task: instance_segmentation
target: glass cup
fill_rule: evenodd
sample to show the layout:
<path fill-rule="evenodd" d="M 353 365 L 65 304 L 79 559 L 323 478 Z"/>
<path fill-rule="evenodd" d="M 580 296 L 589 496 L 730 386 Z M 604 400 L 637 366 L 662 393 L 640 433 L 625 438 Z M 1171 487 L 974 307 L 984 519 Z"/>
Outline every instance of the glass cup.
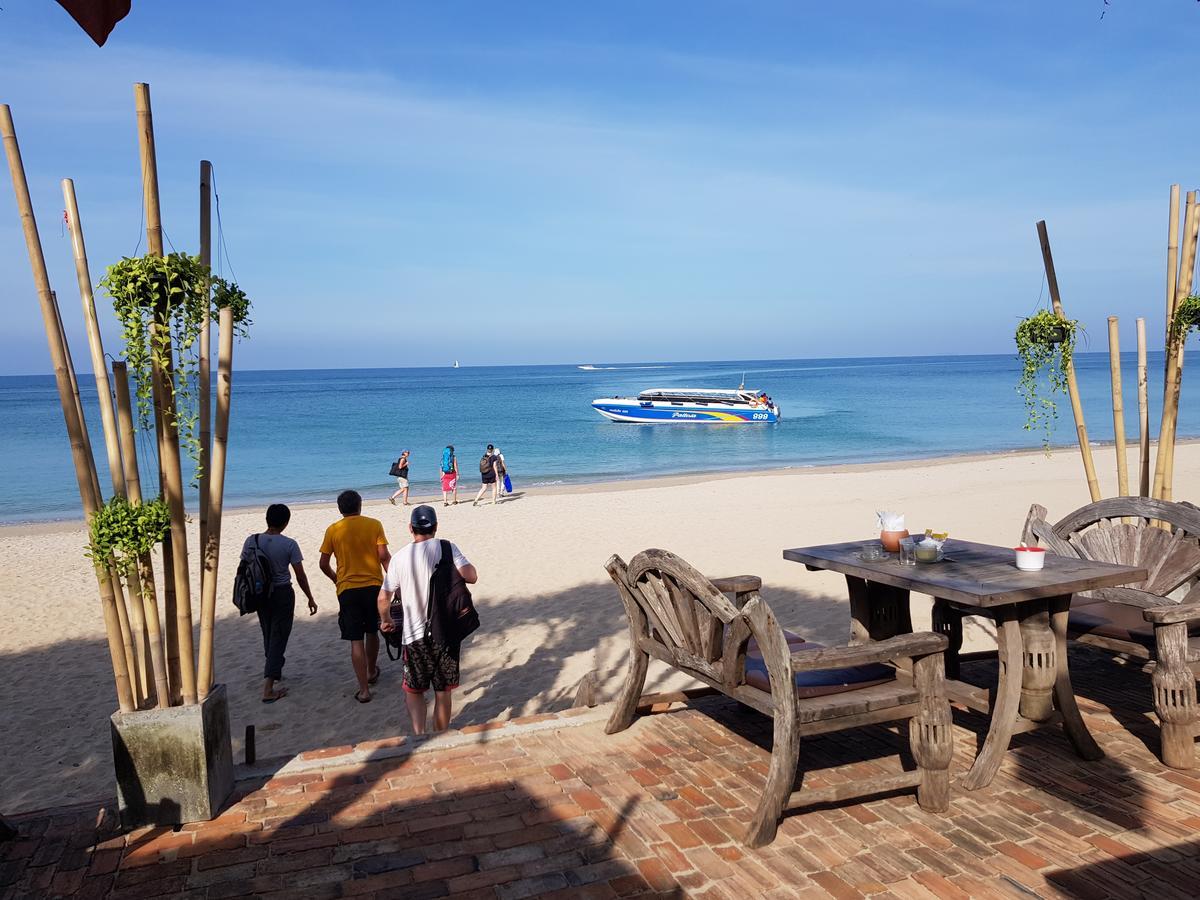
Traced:
<path fill-rule="evenodd" d="M 886 555 L 880 543 L 877 541 L 866 543 L 862 548 L 860 552 L 860 559 L 867 561 L 875 561 L 883 559 Z"/>
<path fill-rule="evenodd" d="M 916 542 L 911 538 L 905 538 L 900 540 L 899 545 L 899 556 L 898 561 L 901 566 L 916 566 Z"/>

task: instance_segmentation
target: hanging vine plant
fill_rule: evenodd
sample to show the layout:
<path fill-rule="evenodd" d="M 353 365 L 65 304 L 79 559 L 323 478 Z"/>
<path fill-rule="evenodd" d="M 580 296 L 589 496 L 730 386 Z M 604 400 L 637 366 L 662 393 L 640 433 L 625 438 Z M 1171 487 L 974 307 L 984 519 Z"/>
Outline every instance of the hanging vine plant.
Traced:
<path fill-rule="evenodd" d="M 238 337 L 247 335 L 250 301 L 237 285 L 214 275 L 195 257 L 178 252 L 165 256 L 128 257 L 109 267 L 100 283 L 112 299 L 115 313 L 122 326 L 126 361 L 133 378 L 139 422 L 144 431 L 152 428 L 154 408 L 152 372 L 156 364 L 171 375 L 167 382 L 172 392 L 175 425 L 179 431 L 181 446 L 196 466 L 199 477 L 199 455 L 197 378 L 199 339 L 206 311 L 211 319 L 223 308 L 231 308 Z"/>
<path fill-rule="evenodd" d="M 139 558 L 148 553 L 165 538 L 170 528 L 170 513 L 168 503 L 160 498 L 147 502 L 133 503 L 121 497 L 114 497 L 92 515 L 89 521 L 89 544 L 85 554 L 99 568 L 112 559 L 118 575 L 128 585 L 130 574 L 136 571 Z M 143 591 L 149 590 L 152 586 L 145 584 Z"/>
<path fill-rule="evenodd" d="M 1180 302 L 1173 317 L 1170 330 L 1170 341 L 1173 349 L 1177 349 L 1188 337 L 1192 331 L 1200 331 L 1200 296 L 1192 295 Z"/>
<path fill-rule="evenodd" d="M 1060 318 L 1050 310 L 1042 310 L 1021 321 L 1015 332 L 1015 340 L 1022 369 L 1017 388 L 1024 401 L 1026 410 L 1025 431 L 1042 430 L 1044 448 L 1048 449 L 1058 411 L 1053 394 L 1067 394 L 1067 371 L 1070 364 L 1078 332 L 1083 328 L 1077 320 Z"/>

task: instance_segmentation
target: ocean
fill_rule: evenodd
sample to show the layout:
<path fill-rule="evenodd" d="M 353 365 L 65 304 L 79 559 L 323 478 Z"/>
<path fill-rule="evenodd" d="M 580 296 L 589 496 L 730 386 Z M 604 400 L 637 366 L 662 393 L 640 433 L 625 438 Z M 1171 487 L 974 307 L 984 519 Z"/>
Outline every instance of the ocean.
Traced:
<path fill-rule="evenodd" d="M 459 456 L 462 495 L 472 496 L 478 485 L 477 462 L 488 442 L 502 448 L 515 488 L 653 476 L 898 460 L 1040 447 L 1040 435 L 1023 430 L 1024 410 L 1015 388 L 1020 367 L 1014 355 L 924 357 L 533 366 L 331 370 L 235 371 L 226 495 L 226 507 L 331 500 L 341 489 L 355 488 L 368 498 L 385 498 L 396 487 L 387 470 L 402 449 L 410 449 L 413 496 L 436 493 L 442 447 L 453 443 Z M 52 376 L 0 376 L 0 522 L 11 523 L 79 518 L 81 512 L 66 433 Z M 626 425 L 606 421 L 589 407 L 595 397 L 633 394 L 650 387 L 736 388 L 744 378 L 746 386 L 767 391 L 781 407 L 784 419 L 777 425 Z M 1091 440 L 1113 439 L 1108 356 L 1104 352 L 1075 355 Z M 102 486 L 109 484 L 94 381 L 80 373 L 80 386 Z M 1122 357 L 1126 434 L 1134 446 L 1138 435 L 1135 356 Z M 1155 434 L 1161 407 L 1163 362 L 1162 352 L 1149 354 L 1151 429 Z M 1055 444 L 1073 445 L 1074 431 L 1069 401 L 1061 396 Z M 1200 436 L 1200 410 L 1182 403 L 1179 437 Z M 143 484 L 151 484 L 153 441 L 140 441 Z M 1096 465 L 1105 473 L 1112 470 L 1111 455 L 1099 454 Z"/>

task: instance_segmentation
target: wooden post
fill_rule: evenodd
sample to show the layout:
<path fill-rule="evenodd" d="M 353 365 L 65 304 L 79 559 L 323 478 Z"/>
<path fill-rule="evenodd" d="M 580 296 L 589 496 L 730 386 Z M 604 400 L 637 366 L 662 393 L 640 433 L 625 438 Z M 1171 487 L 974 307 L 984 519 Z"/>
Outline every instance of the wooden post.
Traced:
<path fill-rule="evenodd" d="M 136 602 L 141 602 L 147 634 L 146 641 L 155 688 L 154 694 L 159 708 L 170 707 L 171 695 L 153 572 L 150 554 L 145 554 L 138 562 L 140 591 Z M 136 435 L 125 362 L 115 361 L 113 365 L 113 379 L 116 390 L 116 407 L 128 495 L 131 502 L 142 502 L 140 476 L 137 464 Z"/>
<path fill-rule="evenodd" d="M 154 376 L 159 388 L 159 407 L 156 413 L 161 417 L 163 436 L 160 452 L 164 494 L 171 511 L 171 537 L 170 548 L 176 608 L 175 632 L 179 655 L 180 691 L 183 704 L 194 704 L 197 699 L 186 525 L 178 431 L 172 377 L 159 362 L 155 354 Z M 148 84 L 137 83 L 135 91 L 140 156 L 145 190 L 148 248 L 151 255 L 162 255 L 161 221 L 152 114 Z M 155 315 L 151 339 L 164 341 L 167 359 L 171 356 L 169 333 L 155 338 L 167 328 L 165 299 Z"/>
<path fill-rule="evenodd" d="M 1167 278 L 1166 291 L 1164 348 L 1170 344 L 1170 327 L 1173 316 L 1177 290 L 1179 261 L 1178 256 L 1179 232 L 1180 227 L 1179 214 L 1180 186 L 1174 183 L 1170 189 L 1167 258 Z M 1165 377 L 1167 360 L 1164 356 L 1164 402 L 1167 394 L 1167 383 Z"/>
<path fill-rule="evenodd" d="M 1118 491 L 1118 496 L 1129 496 L 1129 488 L 1126 439 L 1123 406 L 1123 399 L 1119 342 L 1118 318 L 1111 315 L 1108 319 L 1108 327 L 1112 405 L 1114 425 L 1114 439 L 1116 456 Z"/>
<path fill-rule="evenodd" d="M 61 323 L 53 299 L 24 169 L 9 106 L 0 103 L 0 135 L 3 141 L 41 309 L 58 391 L 70 442 L 78 486 L 85 515 L 90 516 L 97 508 L 98 498 L 94 493 L 94 464 L 85 451 L 85 424 L 80 418 L 72 397 L 66 359 L 66 346 L 62 339 Z M 119 707 L 124 712 L 132 711 L 135 707 L 116 609 L 116 600 L 111 575 L 104 567 L 95 567 Z"/>
<path fill-rule="evenodd" d="M 1187 268 L 1181 268 L 1178 281 L 1175 310 L 1178 310 L 1179 304 L 1193 293 L 1195 282 L 1195 265 L 1197 257 L 1197 241 L 1200 236 L 1200 194 L 1192 191 L 1193 205 L 1190 226 L 1186 234 L 1187 244 L 1184 260 Z M 1175 349 L 1177 357 L 1174 383 L 1172 385 L 1172 402 L 1173 412 L 1170 439 L 1164 473 L 1163 499 L 1169 500 L 1173 499 L 1173 472 L 1176 441 L 1176 432 L 1183 374 L 1186 339 L 1180 339 Z"/>
<path fill-rule="evenodd" d="M 234 336 L 233 311 L 228 308 L 220 310 L 218 331 L 219 343 L 216 415 L 212 451 L 212 466 L 209 503 L 209 533 L 203 561 L 204 575 L 202 579 L 200 681 L 201 697 L 206 696 L 213 683 L 214 662 L 213 655 L 213 638 L 223 503 L 231 397 L 232 359 Z"/>
<path fill-rule="evenodd" d="M 211 382 L 210 359 L 211 328 L 208 304 L 203 313 L 199 342 L 198 383 L 199 400 L 198 404 L 200 451 L 199 468 L 199 544 L 202 556 L 206 553 L 207 541 L 211 443 Z M 200 163 L 200 211 L 199 258 L 202 265 L 211 268 L 211 163 L 203 159 Z M 203 567 L 201 573 L 201 594 L 205 576 Z"/>
<path fill-rule="evenodd" d="M 1067 364 L 1067 377 L 1068 389 L 1077 432 L 1077 437 L 1089 490 L 1092 501 L 1100 500 L 1101 496 L 1089 442 L 1073 364 L 1073 360 Z M 1061 301 L 1046 225 L 1044 221 L 1038 221 L 1037 228 L 1049 290 L 1055 314 L 1062 320 L 1066 320 Z"/>
<path fill-rule="evenodd" d="M 1138 317 L 1136 321 L 1137 339 L 1137 374 L 1139 417 L 1139 495 L 1145 497 L 1150 495 L 1150 453 L 1146 338 L 1144 318 Z"/>
<path fill-rule="evenodd" d="M 1169 335 L 1166 347 L 1166 368 L 1165 391 L 1152 496 L 1169 501 L 1172 497 L 1173 463 L 1177 421 L 1182 379 L 1184 341 L 1172 341 Z M 1184 244 L 1177 282 L 1176 296 L 1168 326 L 1168 333 L 1178 303 L 1191 294 L 1197 250 L 1196 244 L 1197 232 L 1200 227 L 1200 206 L 1196 202 L 1196 191 L 1189 191 L 1186 196 L 1184 227 Z"/>
<path fill-rule="evenodd" d="M 119 438 L 112 400 L 112 393 L 99 325 L 82 227 L 73 180 L 64 178 L 61 183 L 73 250 L 76 272 L 97 392 L 113 495 L 127 499 L 128 495 Z M 145 624 L 141 605 L 139 580 L 136 572 L 127 573 L 127 581 L 134 598 L 128 612 L 133 644 L 136 651 L 132 669 L 135 673 L 135 700 L 139 703 L 150 695 L 149 661 L 146 656 Z"/>

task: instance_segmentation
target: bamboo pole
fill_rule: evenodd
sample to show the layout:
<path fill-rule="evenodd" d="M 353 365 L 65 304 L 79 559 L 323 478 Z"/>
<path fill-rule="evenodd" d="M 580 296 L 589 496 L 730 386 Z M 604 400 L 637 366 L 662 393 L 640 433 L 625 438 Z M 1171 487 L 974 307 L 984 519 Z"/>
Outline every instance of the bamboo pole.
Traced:
<path fill-rule="evenodd" d="M 163 425 L 161 458 L 164 494 L 171 512 L 171 540 L 170 549 L 176 609 L 174 628 L 178 647 L 181 697 L 184 704 L 194 704 L 197 699 L 186 525 L 177 419 L 170 374 L 155 355 L 154 376 L 159 386 L 159 414 Z M 152 114 L 148 84 L 138 83 L 135 87 L 135 104 L 137 116 L 140 157 L 144 181 L 148 247 L 152 255 L 162 255 L 161 221 Z M 164 299 L 155 313 L 152 335 L 167 327 L 167 312 Z M 168 359 L 172 356 L 168 331 L 162 338 Z"/>
<path fill-rule="evenodd" d="M 138 599 L 142 606 L 146 630 L 146 642 L 154 684 L 153 694 L 159 708 L 170 706 L 171 696 L 151 558 L 148 553 L 139 558 L 138 571 L 140 588 Z M 113 365 L 113 378 L 116 390 L 116 408 L 127 492 L 131 502 L 141 502 L 142 498 L 137 460 L 136 439 L 126 364 L 117 360 Z"/>
<path fill-rule="evenodd" d="M 1170 329 L 1176 298 L 1179 262 L 1178 255 L 1180 223 L 1180 185 L 1174 184 L 1170 189 L 1167 256 L 1167 275 L 1164 330 L 1164 348 L 1170 344 Z M 1165 378 L 1167 361 L 1164 353 L 1164 402 L 1166 397 L 1167 383 Z"/>
<path fill-rule="evenodd" d="M 1067 384 L 1077 433 L 1077 437 L 1089 490 L 1093 502 L 1101 499 L 1101 495 L 1086 428 L 1073 362 L 1067 364 Z M 1045 220 L 1037 222 L 1037 227 L 1050 295 L 1055 313 L 1062 321 L 1067 319 L 1063 310 Z"/>
<path fill-rule="evenodd" d="M 213 677 L 213 636 L 223 503 L 231 397 L 232 361 L 234 334 L 233 311 L 227 307 L 220 311 L 218 332 L 219 342 L 216 415 L 212 454 L 212 476 L 210 484 L 209 513 L 209 539 L 204 558 L 205 576 L 202 581 L 200 680 L 202 696 L 212 689 Z"/>
<path fill-rule="evenodd" d="M 1176 343 L 1174 350 L 1176 357 L 1174 378 L 1171 384 L 1172 417 L 1163 478 L 1163 500 L 1173 500 L 1173 479 L 1177 424 L 1183 374 L 1186 339 L 1185 334 Z M 1200 198 L 1194 190 L 1188 193 L 1192 199 L 1192 213 L 1189 227 L 1185 234 L 1186 245 L 1177 285 L 1175 309 L 1194 291 L 1195 264 L 1197 257 L 1197 241 L 1200 236 Z"/>
<path fill-rule="evenodd" d="M 58 391 L 72 452 L 78 486 L 85 515 L 90 516 L 97 507 L 98 498 L 93 492 L 94 464 L 85 451 L 85 425 L 79 416 L 70 392 L 70 378 L 67 370 L 65 344 L 62 340 L 61 323 L 53 300 L 28 186 L 9 106 L 0 103 L 0 137 L 3 141 L 42 314 Z M 103 566 L 95 568 L 119 707 L 124 712 L 132 711 L 135 707 L 121 636 L 112 577 Z"/>
<path fill-rule="evenodd" d="M 113 495 L 128 499 L 120 442 L 112 401 L 112 393 L 99 325 L 82 227 L 73 180 L 64 178 L 61 183 L 72 244 L 76 272 L 100 410 Z M 129 605 L 128 618 L 135 653 L 131 671 L 135 672 L 135 701 L 140 705 L 141 700 L 148 698 L 150 689 L 149 662 L 146 656 L 145 624 L 140 599 L 136 599 Z M 140 598 L 139 579 L 136 570 L 125 575 L 133 597 Z"/>
<path fill-rule="evenodd" d="M 1137 341 L 1137 374 L 1139 417 L 1139 495 L 1145 497 L 1150 494 L 1150 450 L 1146 335 L 1144 318 L 1138 317 L 1136 321 Z"/>
<path fill-rule="evenodd" d="M 1184 342 L 1170 340 L 1170 319 L 1168 319 L 1167 363 L 1164 400 L 1155 469 L 1153 496 L 1160 499 L 1170 500 L 1172 494 L 1173 460 L 1179 402 L 1181 390 Z M 1196 250 L 1197 231 L 1200 227 L 1200 207 L 1196 202 L 1196 191 L 1189 191 L 1186 197 L 1182 252 L 1176 291 L 1176 300 L 1172 307 L 1172 315 L 1179 302 L 1192 292 Z"/>
<path fill-rule="evenodd" d="M 211 327 L 209 309 L 207 303 L 203 312 L 199 343 L 198 384 L 199 401 L 198 405 L 200 450 L 199 469 L 199 543 L 202 560 L 206 554 L 208 529 L 211 438 L 211 382 L 210 359 Z M 202 265 L 211 268 L 211 163 L 205 159 L 200 161 L 200 207 L 199 259 Z M 202 567 L 201 572 L 201 595 L 206 572 Z M 201 643 L 201 658 L 204 652 L 202 630 Z"/>
<path fill-rule="evenodd" d="M 1108 327 L 1112 404 L 1117 473 L 1118 496 L 1129 496 L 1129 486 L 1121 372 L 1121 363 L 1119 345 L 1118 317 L 1110 316 L 1108 320 Z"/>

